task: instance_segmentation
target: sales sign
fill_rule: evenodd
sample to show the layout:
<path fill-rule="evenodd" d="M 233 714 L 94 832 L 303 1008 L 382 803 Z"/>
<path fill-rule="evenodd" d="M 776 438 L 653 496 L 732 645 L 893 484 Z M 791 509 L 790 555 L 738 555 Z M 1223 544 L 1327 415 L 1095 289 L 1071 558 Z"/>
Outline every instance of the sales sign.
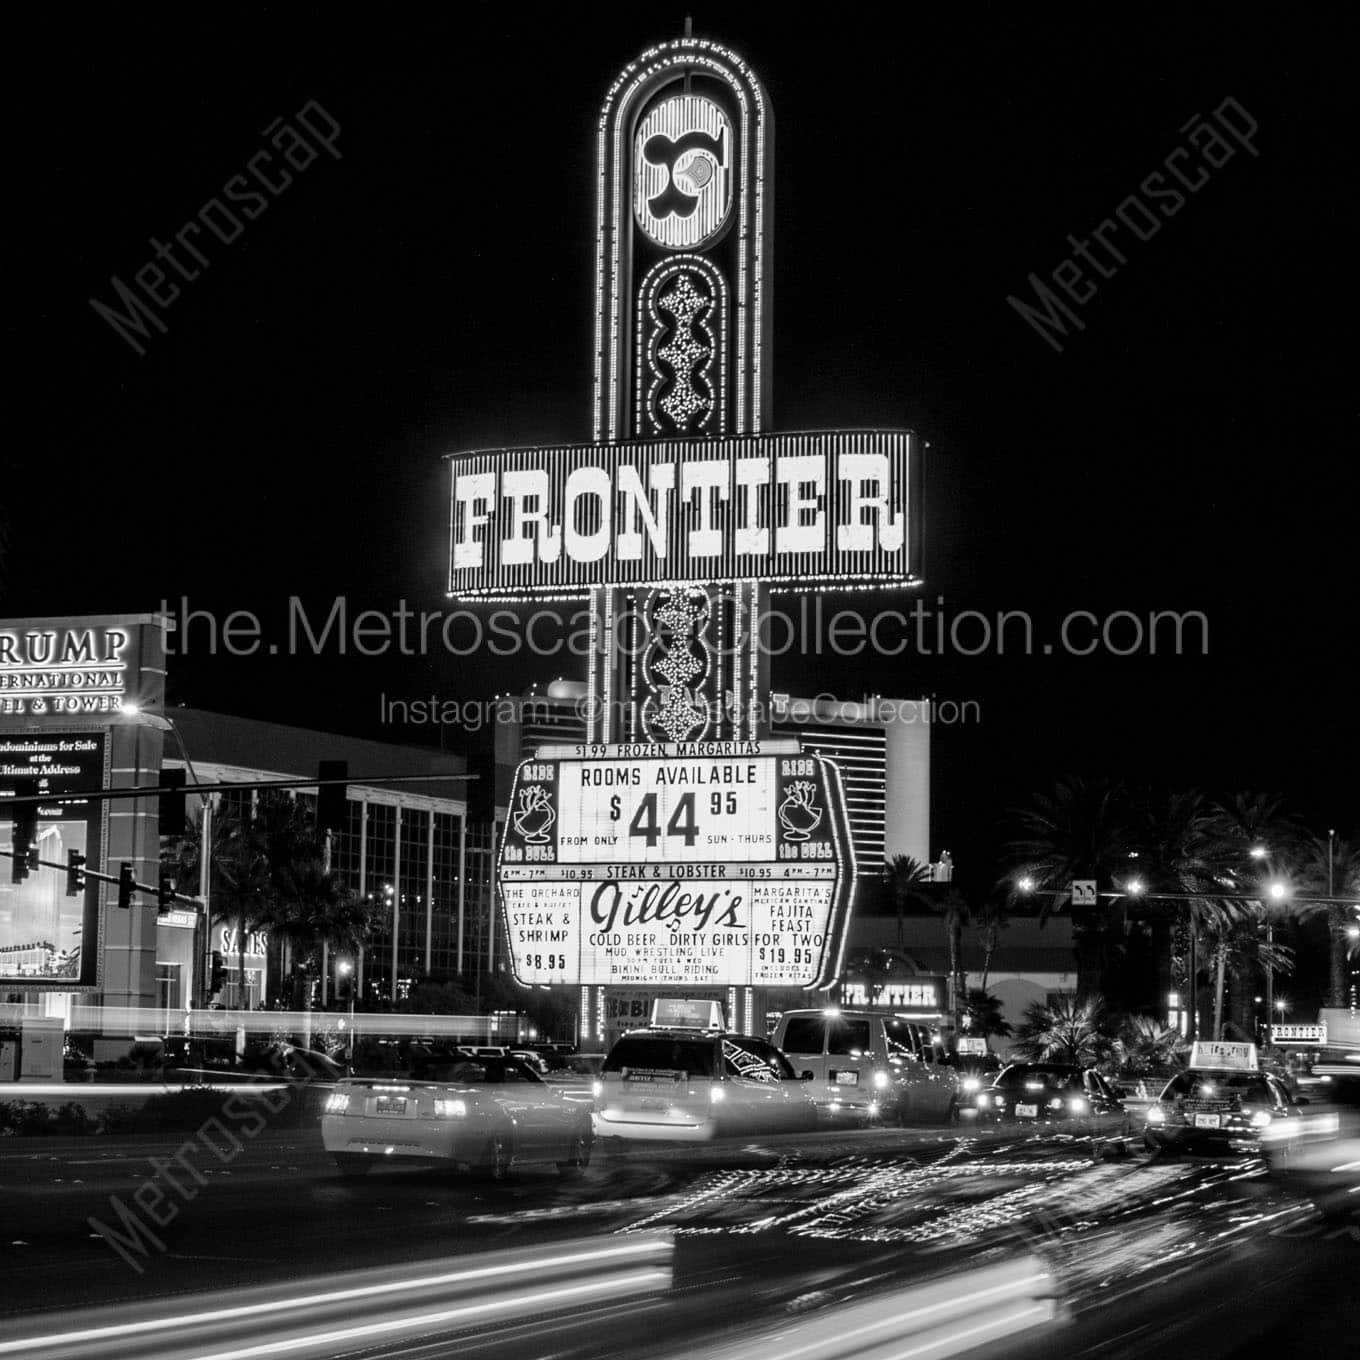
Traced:
<path fill-rule="evenodd" d="M 801 751 L 796 740 L 543 747 L 517 770 L 500 858 L 499 885 L 515 975 L 524 984 L 827 986 L 838 974 L 855 865 L 839 775 L 832 763 Z"/>

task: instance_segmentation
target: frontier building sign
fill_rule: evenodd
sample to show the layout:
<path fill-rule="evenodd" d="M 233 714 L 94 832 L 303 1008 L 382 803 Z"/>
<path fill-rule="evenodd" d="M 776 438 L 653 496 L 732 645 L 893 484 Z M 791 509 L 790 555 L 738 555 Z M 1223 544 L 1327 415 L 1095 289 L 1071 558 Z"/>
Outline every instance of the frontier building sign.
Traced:
<path fill-rule="evenodd" d="M 919 508 L 919 462 L 907 431 L 832 431 L 691 441 L 654 440 L 641 443 L 501 450 L 453 458 L 449 593 L 465 598 L 578 597 L 596 586 L 651 586 L 682 580 L 748 580 L 774 584 L 906 585 L 918 580 L 920 536 L 912 527 Z"/>
<path fill-rule="evenodd" d="M 597 124 L 595 185 L 580 184 L 580 202 L 595 204 L 594 406 L 591 442 L 450 453 L 449 596 L 471 601 L 588 601 L 592 642 L 585 679 L 588 726 L 581 746 L 542 746 L 517 767 L 498 862 L 498 890 L 514 974 L 523 985 L 581 985 L 581 1037 L 602 1038 L 606 989 L 682 988 L 687 995 L 746 988 L 746 1023 L 754 1024 L 755 994 L 766 988 L 828 989 L 839 980 L 856 869 L 841 777 L 833 762 L 768 735 L 769 660 L 753 627 L 774 592 L 904 587 L 922 580 L 922 458 L 916 434 L 904 429 L 771 432 L 774 117 L 762 81 L 735 51 L 689 34 L 645 49 L 610 85 Z"/>
<path fill-rule="evenodd" d="M 841 962 L 847 901 L 853 876 L 853 850 L 836 766 L 785 741 L 543 747 L 517 771 L 497 875 L 515 975 L 521 984 L 824 987 L 836 979 Z"/>

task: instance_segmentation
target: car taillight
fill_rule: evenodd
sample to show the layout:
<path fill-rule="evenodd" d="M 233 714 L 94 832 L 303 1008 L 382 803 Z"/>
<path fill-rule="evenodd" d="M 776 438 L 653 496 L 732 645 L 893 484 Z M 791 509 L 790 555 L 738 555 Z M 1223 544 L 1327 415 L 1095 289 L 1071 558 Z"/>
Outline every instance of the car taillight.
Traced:
<path fill-rule="evenodd" d="M 890 1079 L 889 1073 L 884 1070 L 875 1070 L 873 1077 L 873 1084 L 876 1089 L 884 1089 L 889 1085 Z"/>
<path fill-rule="evenodd" d="M 324 1114 L 343 1114 L 347 1112 L 349 1097 L 348 1092 L 333 1092 L 327 1096 L 324 1108 Z"/>
<path fill-rule="evenodd" d="M 715 1083 L 710 1086 L 709 1096 L 711 1102 L 718 1102 L 725 1099 L 725 1092 L 719 1084 Z"/>
<path fill-rule="evenodd" d="M 604 1093 L 604 1086 L 602 1081 L 596 1080 L 591 1082 L 591 1092 L 593 1097 L 598 1099 L 602 1097 Z"/>
<path fill-rule="evenodd" d="M 463 1118 L 467 1116 L 467 1103 L 461 1099 L 446 1099 L 436 1098 L 434 1102 L 434 1112 L 436 1117 L 443 1118 Z"/>

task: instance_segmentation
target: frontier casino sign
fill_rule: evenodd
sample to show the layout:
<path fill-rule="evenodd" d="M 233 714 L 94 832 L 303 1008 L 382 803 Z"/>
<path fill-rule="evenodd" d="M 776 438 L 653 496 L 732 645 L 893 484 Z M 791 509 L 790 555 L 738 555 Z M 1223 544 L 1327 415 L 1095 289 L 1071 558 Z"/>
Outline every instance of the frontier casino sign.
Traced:
<path fill-rule="evenodd" d="M 450 592 L 463 598 L 572 597 L 601 584 L 636 587 L 682 580 L 755 580 L 778 585 L 911 583 L 917 576 L 920 534 L 910 530 L 920 497 L 912 482 L 919 469 L 910 432 L 859 431 L 758 436 L 709 440 L 698 446 L 665 440 L 615 445 L 506 450 L 461 456 L 452 461 Z"/>
<path fill-rule="evenodd" d="M 692 34 L 646 48 L 609 86 L 597 124 L 595 181 L 560 177 L 595 214 L 593 431 L 590 442 L 450 453 L 449 596 L 482 601 L 589 600 L 592 644 L 585 677 L 587 728 L 582 745 L 540 747 L 516 771 L 498 865 L 498 886 L 514 973 L 523 984 L 610 987 L 748 988 L 748 1020 L 760 988 L 828 988 L 838 980 L 856 869 L 840 775 L 834 763 L 768 732 L 769 660 L 750 621 L 763 617 L 771 592 L 914 587 L 922 577 L 922 462 L 918 437 L 908 429 L 771 432 L 774 117 L 763 83 L 736 52 Z M 604 995 L 581 998 L 582 1037 L 597 1037 Z"/>

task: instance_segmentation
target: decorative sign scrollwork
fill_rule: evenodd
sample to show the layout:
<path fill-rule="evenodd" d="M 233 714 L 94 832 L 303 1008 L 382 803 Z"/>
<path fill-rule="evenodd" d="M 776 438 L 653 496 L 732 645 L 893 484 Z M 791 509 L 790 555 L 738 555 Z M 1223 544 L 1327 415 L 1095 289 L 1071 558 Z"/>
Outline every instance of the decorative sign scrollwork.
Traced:
<path fill-rule="evenodd" d="M 647 435 L 724 434 L 726 427 L 724 392 L 726 364 L 726 286 L 719 271 L 705 258 L 685 255 L 663 260 L 648 273 L 639 289 L 638 324 L 638 392 L 637 427 Z"/>
<path fill-rule="evenodd" d="M 641 725 L 648 740 L 654 743 L 705 740 L 713 718 L 704 690 L 713 663 L 706 633 L 710 615 L 709 596 L 699 587 L 653 590 L 642 615 L 647 637 L 641 661 L 641 676 L 647 691 L 641 706 Z"/>

